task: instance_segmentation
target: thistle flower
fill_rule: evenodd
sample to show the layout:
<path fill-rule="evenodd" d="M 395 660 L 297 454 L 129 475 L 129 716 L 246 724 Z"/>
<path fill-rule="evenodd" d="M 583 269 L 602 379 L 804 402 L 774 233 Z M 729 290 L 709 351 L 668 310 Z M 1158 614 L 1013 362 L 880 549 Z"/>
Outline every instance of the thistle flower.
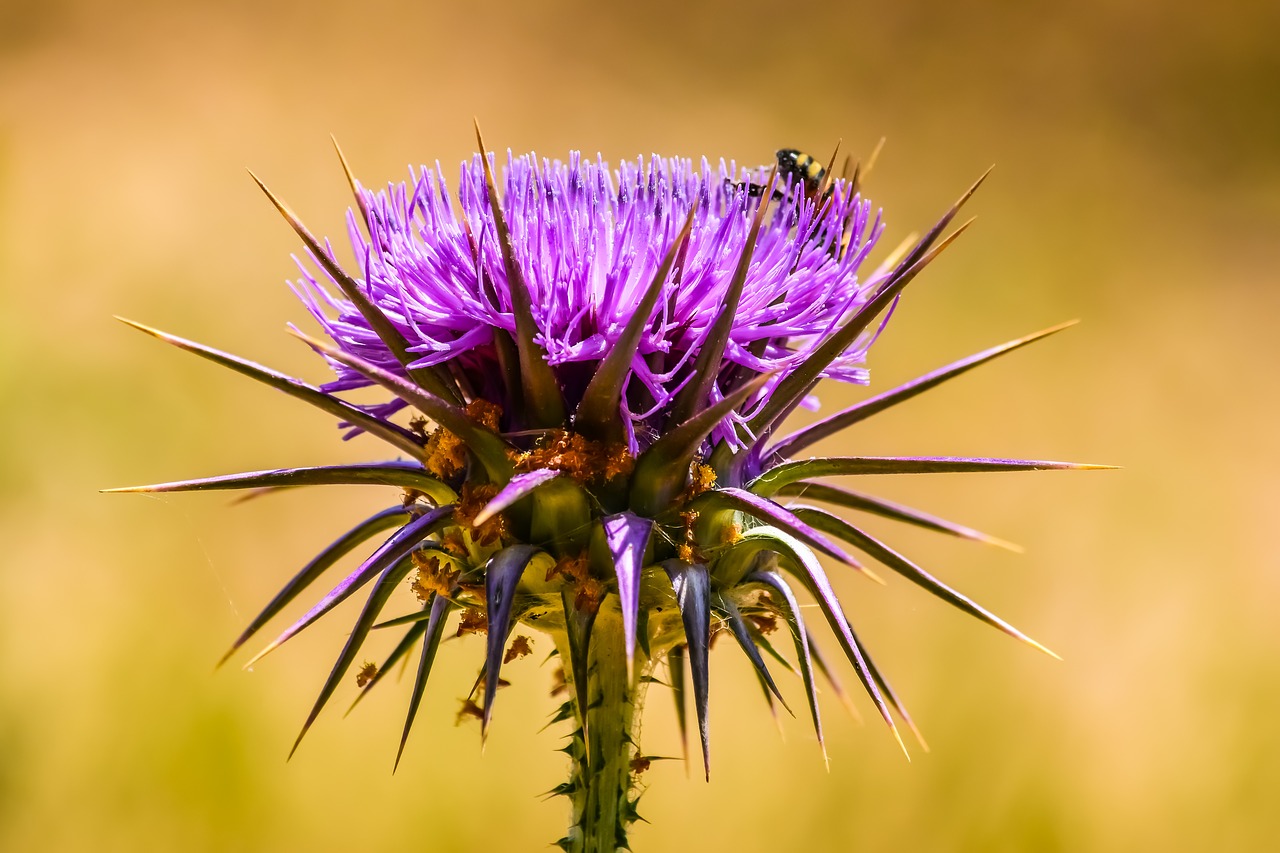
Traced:
<path fill-rule="evenodd" d="M 637 743 L 639 699 L 664 662 L 683 732 L 687 690 L 692 692 L 704 766 L 709 779 L 709 648 L 713 635 L 726 631 L 751 661 L 769 703 L 787 704 L 765 661 L 766 655 L 798 671 L 819 744 L 818 674 L 840 689 L 799 603 L 811 595 L 838 646 L 893 735 L 912 720 L 851 626 L 817 553 L 875 580 L 850 550 L 866 555 L 979 619 L 1038 648 L 1044 648 L 830 508 L 869 513 L 956 536 L 999 544 L 999 540 L 913 509 L 825 482 L 830 476 L 1098 467 L 998 458 L 803 456 L 812 444 L 985 362 L 1063 329 L 1061 325 L 981 352 L 778 438 L 779 427 L 824 378 L 866 384 L 865 356 L 905 287 L 966 227 L 942 236 L 976 184 L 916 243 L 867 270 L 881 231 L 880 215 L 860 193 L 858 172 L 821 178 L 659 158 L 611 167 L 573 154 L 565 163 L 508 155 L 502 174 L 487 154 L 463 163 L 455 193 L 438 165 L 375 194 L 347 175 L 357 202 L 347 221 L 360 272 L 350 275 L 282 202 L 266 192 L 305 243 L 309 256 L 295 290 L 331 341 L 298 335 L 334 368 L 338 378 L 319 388 L 221 352 L 133 323 L 139 329 L 299 398 L 337 417 L 348 433 L 366 432 L 392 445 L 395 460 L 254 472 L 121 490 L 151 492 L 273 488 L 325 484 L 377 484 L 402 490 L 395 503 L 344 533 L 292 578 L 232 645 L 231 655 L 347 554 L 383 541 L 253 660 L 262 657 L 358 592 L 366 602 L 304 725 L 299 741 L 356 662 L 372 630 L 397 631 L 401 640 L 380 666 L 362 666 L 355 678 L 362 698 L 390 667 L 416 651 L 418 661 L 397 763 L 421 702 L 447 622 L 457 613 L 459 631 L 486 634 L 485 658 L 468 704 L 488 732 L 503 664 L 529 651 L 528 629 L 551 636 L 567 697 L 554 716 L 567 724 L 571 777 L 555 790 L 573 804 L 565 850 L 602 851 L 625 847 L 627 827 L 636 819 L 637 777 L 648 764 Z M 406 580 L 418 598 L 415 610 L 384 619 L 383 608 Z M 370 384 L 389 391 L 389 402 L 359 407 L 340 395 Z M 778 630 L 794 649 L 794 668 L 773 645 Z"/>

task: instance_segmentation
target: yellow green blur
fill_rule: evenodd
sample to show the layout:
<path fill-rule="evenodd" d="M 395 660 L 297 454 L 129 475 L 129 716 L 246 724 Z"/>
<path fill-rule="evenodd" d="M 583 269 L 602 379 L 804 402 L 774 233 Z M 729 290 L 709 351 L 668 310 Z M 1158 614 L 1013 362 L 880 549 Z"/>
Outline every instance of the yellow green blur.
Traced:
<path fill-rule="evenodd" d="M 69 2 L 0 5 L 0 390 L 4 413 L 0 458 L 0 849 L 20 851 L 540 850 L 565 827 L 563 804 L 534 797 L 565 779 L 559 727 L 540 731 L 553 707 L 546 642 L 510 667 L 483 756 L 475 720 L 454 721 L 481 661 L 482 637 L 447 643 L 396 778 L 390 775 L 409 683 L 389 679 L 345 721 L 341 693 L 288 765 L 284 758 L 353 616 L 339 612 L 244 672 L 212 665 L 284 578 L 351 523 L 397 499 L 380 489 L 318 489 L 234 503 L 225 495 L 99 496 L 99 488 L 276 466 L 373 459 L 385 451 L 368 439 L 343 444 L 326 416 L 119 325 L 115 313 L 318 380 L 325 370 L 283 327 L 306 316 L 285 286 L 299 243 L 243 170 L 251 166 L 314 230 L 342 242 L 348 188 L 327 136 L 333 132 L 366 185 L 404 179 L 406 162 L 455 164 L 474 149 L 470 119 L 480 117 L 490 146 L 555 156 L 577 147 L 615 161 L 653 151 L 771 165 L 776 148 L 866 153 L 889 137 L 867 187 L 889 219 L 883 252 L 928 223 L 992 162 L 998 167 L 968 208 L 979 223 L 910 288 L 870 362 L 877 388 L 1066 318 L 1085 322 L 852 430 L 842 452 L 1018 455 L 1117 463 L 1124 471 L 898 478 L 878 491 L 1025 546 L 1025 555 L 874 523 L 901 550 L 1063 655 L 1059 664 L 890 576 L 887 589 L 847 573 L 836 581 L 863 636 L 933 747 L 907 763 L 881 725 L 855 725 L 830 693 L 823 696 L 831 772 L 803 719 L 783 718 L 781 741 L 743 656 L 723 642 L 712 652 L 711 785 L 694 762 L 653 761 L 635 850 L 1248 850 L 1269 847 L 1280 830 L 1280 673 L 1278 517 L 1280 138 L 1274 41 L 1280 10 L 1093 1 L 1049 7 L 812 3 L 801 16 L 770 2 L 621 4 L 384 2 L 182 4 Z M 666 689 L 647 694 L 644 752 L 680 754 Z M 776 673 L 794 708 L 804 707 L 798 681 Z M 828 408 L 855 395 L 827 388 Z"/>

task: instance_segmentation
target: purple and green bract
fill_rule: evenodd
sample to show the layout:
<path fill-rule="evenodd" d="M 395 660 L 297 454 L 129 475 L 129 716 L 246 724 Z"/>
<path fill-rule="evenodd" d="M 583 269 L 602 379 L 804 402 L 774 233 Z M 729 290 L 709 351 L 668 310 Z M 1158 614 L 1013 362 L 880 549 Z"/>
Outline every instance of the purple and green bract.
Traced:
<path fill-rule="evenodd" d="M 752 663 L 767 702 L 787 705 L 765 657 L 797 672 L 820 744 L 819 675 L 844 698 L 836 673 L 820 652 L 800 601 L 810 596 L 873 704 L 897 738 L 895 715 L 915 730 L 904 708 L 854 632 L 817 553 L 875 579 L 851 552 L 860 552 L 1007 634 L 1044 648 L 831 509 L 871 514 L 964 538 L 1001 544 L 999 540 L 920 511 L 826 482 L 832 476 L 1097 467 L 1000 458 L 804 456 L 811 445 L 981 364 L 1066 327 L 1059 326 L 986 350 L 780 437 L 779 428 L 796 407 L 816 405 L 813 390 L 823 378 L 866 385 L 865 356 L 905 287 L 964 227 L 942 236 L 972 188 L 924 236 L 872 269 L 868 261 L 883 227 L 853 173 L 813 186 L 757 171 L 656 157 L 612 168 L 573 154 L 565 163 L 508 155 L 503 168 L 480 154 L 462 165 L 455 193 L 438 165 L 375 194 L 347 175 L 357 200 L 348 222 L 358 270 L 349 274 L 281 201 L 267 193 L 302 238 L 309 254 L 296 290 L 330 341 L 298 335 L 329 362 L 338 379 L 317 387 L 216 350 L 135 324 L 140 329 L 299 398 L 336 417 L 348 435 L 366 433 L 391 445 L 394 460 L 264 471 L 141 487 L 122 491 L 268 489 L 321 484 L 376 484 L 397 490 L 390 506 L 353 526 L 294 576 L 234 643 L 228 657 L 350 553 L 364 558 L 253 660 L 276 647 L 358 592 L 366 601 L 303 729 L 304 735 L 377 630 L 400 638 L 381 665 L 361 668 L 359 698 L 416 649 L 418 664 L 399 747 L 402 752 L 445 633 L 484 632 L 487 651 L 466 704 L 488 731 L 503 663 L 529 650 L 528 628 L 550 636 L 564 680 L 556 720 L 567 721 L 571 777 L 554 791 L 572 801 L 572 822 L 559 846 L 580 852 L 624 848 L 648 762 L 637 746 L 639 699 L 664 662 L 682 730 L 690 691 L 708 775 L 709 646 L 715 633 L 727 632 Z M 343 394 L 372 384 L 387 391 L 387 403 L 355 406 Z M 383 614 L 394 599 L 403 612 Z"/>

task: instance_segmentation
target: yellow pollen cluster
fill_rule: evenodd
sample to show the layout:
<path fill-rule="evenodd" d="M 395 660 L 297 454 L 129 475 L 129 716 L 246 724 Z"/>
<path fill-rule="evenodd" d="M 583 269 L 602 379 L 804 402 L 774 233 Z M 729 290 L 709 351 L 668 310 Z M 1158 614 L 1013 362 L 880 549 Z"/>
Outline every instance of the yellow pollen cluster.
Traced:
<path fill-rule="evenodd" d="M 730 545 L 735 544 L 742 539 L 742 526 L 736 523 L 732 523 L 724 526 L 719 531 L 720 545 Z"/>
<path fill-rule="evenodd" d="M 452 479 L 465 469 L 467 461 L 467 446 L 463 440 L 447 429 L 440 427 L 427 436 L 425 466 L 429 473 L 443 480 Z M 477 423 L 493 431 L 498 431 L 501 412 L 500 406 L 488 401 L 477 399 L 465 406 L 465 413 Z M 425 421 L 416 417 L 411 423 L 411 428 L 420 434 L 425 432 Z"/>
<path fill-rule="evenodd" d="M 692 498 L 710 490 L 716 485 L 716 475 L 714 469 L 707 465 L 695 462 L 691 465 L 689 485 L 686 490 L 688 498 Z"/>
<path fill-rule="evenodd" d="M 499 424 L 502 411 L 501 407 L 495 403 L 481 399 L 475 399 L 465 407 L 466 414 L 473 420 L 490 430 L 495 432 L 499 431 Z"/>
<path fill-rule="evenodd" d="M 442 427 L 432 432 L 428 438 L 424 463 L 428 472 L 443 480 L 451 480 L 465 469 L 467 458 L 467 449 L 465 443 L 453 433 Z"/>
<path fill-rule="evenodd" d="M 680 560 L 689 563 L 697 562 L 700 555 L 696 542 L 693 528 L 699 516 L 698 510 L 685 510 L 680 512 L 684 532 L 682 539 L 677 545 L 677 555 Z"/>
<path fill-rule="evenodd" d="M 624 444 L 609 445 L 589 440 L 578 434 L 565 430 L 555 430 L 543 444 L 516 457 L 516 467 L 522 471 L 549 469 L 560 471 L 583 485 L 604 483 L 619 476 L 628 476 L 634 468 L 634 460 Z"/>

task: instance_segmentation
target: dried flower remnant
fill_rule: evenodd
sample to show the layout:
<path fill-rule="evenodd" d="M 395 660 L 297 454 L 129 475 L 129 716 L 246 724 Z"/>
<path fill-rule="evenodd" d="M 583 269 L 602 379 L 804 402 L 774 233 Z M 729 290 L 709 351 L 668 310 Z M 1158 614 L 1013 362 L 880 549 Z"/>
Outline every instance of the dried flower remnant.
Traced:
<path fill-rule="evenodd" d="M 963 538 L 999 542 L 966 527 L 825 481 L 839 476 L 1090 468 L 1096 466 L 999 458 L 804 456 L 811 445 L 980 365 L 1065 328 L 1057 326 L 971 356 L 782 436 L 782 425 L 824 379 L 866 385 L 865 357 L 905 288 L 966 226 L 944 234 L 976 183 L 924 236 L 876 269 L 865 269 L 882 231 L 880 216 L 861 194 L 857 169 L 841 176 L 786 148 L 774 173 L 658 157 L 617 166 L 571 154 L 565 163 L 508 155 L 503 169 L 486 153 L 462 164 L 455 192 L 437 165 L 376 193 L 348 177 L 357 200 L 347 225 L 360 269 L 348 273 L 275 195 L 267 194 L 303 240 L 310 256 L 295 290 L 331 342 L 297 333 L 338 375 L 317 387 L 212 349 L 133 323 L 139 329 L 286 392 L 391 446 L 392 461 L 262 471 L 123 490 L 172 491 L 374 483 L 394 490 L 388 508 L 353 526 L 300 571 L 236 640 L 228 657 L 349 553 L 365 553 L 362 561 L 261 653 L 272 650 L 358 592 L 366 601 L 302 729 L 306 733 L 374 631 L 396 631 L 401 639 L 381 665 L 366 664 L 356 679 L 363 697 L 395 663 L 419 655 L 397 761 L 404 749 L 443 638 L 476 633 L 486 646 L 479 674 L 458 715 L 490 727 L 503 666 L 532 651 L 524 628 L 550 636 L 558 660 L 552 694 L 565 697 L 553 718 L 568 724 L 570 779 L 555 790 L 569 799 L 572 819 L 562 849 L 594 852 L 624 848 L 639 796 L 637 779 L 651 764 L 638 746 L 639 702 L 664 662 L 683 732 L 686 696 L 692 693 L 704 767 L 709 777 L 709 650 L 713 636 L 731 635 L 754 667 L 769 703 L 786 704 L 760 652 L 779 655 L 765 635 L 789 635 L 814 730 L 822 742 L 816 683 L 821 674 L 844 696 L 817 644 L 802 599 L 809 597 L 891 733 L 914 723 L 850 626 L 818 553 L 870 576 L 850 551 L 860 552 L 977 618 L 1040 649 L 1044 648 L 832 509 L 873 514 Z M 386 390 L 388 402 L 356 406 L 343 395 L 372 385 Z M 412 590 L 409 613 L 383 618 L 402 581 Z"/>

